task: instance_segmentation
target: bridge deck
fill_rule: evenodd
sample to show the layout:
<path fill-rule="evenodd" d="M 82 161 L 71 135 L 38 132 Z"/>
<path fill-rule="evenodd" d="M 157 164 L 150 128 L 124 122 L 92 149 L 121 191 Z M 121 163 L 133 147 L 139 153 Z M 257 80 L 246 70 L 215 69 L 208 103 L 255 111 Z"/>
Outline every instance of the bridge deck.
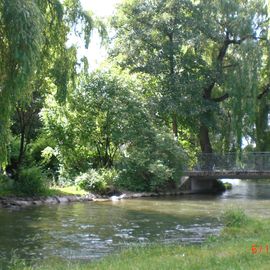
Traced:
<path fill-rule="evenodd" d="M 192 165 L 192 168 L 186 168 L 185 176 L 193 177 L 199 179 L 212 179 L 227 178 L 250 179 L 265 179 L 270 178 L 270 152 L 245 152 L 240 154 L 231 152 L 223 154 L 213 153 L 202 153 L 199 155 L 197 157 L 196 163 Z"/>
<path fill-rule="evenodd" d="M 269 178 L 270 180 L 270 170 L 268 171 L 248 170 L 239 171 L 221 170 L 216 170 L 214 171 L 188 171 L 184 172 L 185 177 L 186 176 L 203 179 L 218 179 L 222 178 L 235 179 L 235 178 L 240 179 L 265 179 Z"/>

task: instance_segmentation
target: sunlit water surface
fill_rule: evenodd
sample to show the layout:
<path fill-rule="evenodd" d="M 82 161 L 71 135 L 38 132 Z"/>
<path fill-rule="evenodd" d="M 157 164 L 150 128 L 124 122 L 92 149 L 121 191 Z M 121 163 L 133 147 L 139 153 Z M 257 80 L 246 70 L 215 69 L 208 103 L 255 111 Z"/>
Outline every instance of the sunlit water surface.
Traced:
<path fill-rule="evenodd" d="M 116 251 L 121 248 L 140 243 L 141 244 L 152 242 L 177 243 L 201 243 L 208 235 L 218 234 L 222 227 L 222 222 L 219 218 L 224 210 L 237 207 L 245 209 L 251 216 L 270 217 L 270 183 L 262 180 L 257 182 L 233 180 L 233 189 L 217 196 L 203 195 L 190 195 L 178 197 L 152 198 L 96 203 L 77 203 L 31 207 L 19 210 L 9 209 L 0 209 L 0 257 L 7 260 L 15 254 L 21 258 L 35 260 L 41 258 L 50 258 L 57 257 L 80 260 L 91 260 Z"/>

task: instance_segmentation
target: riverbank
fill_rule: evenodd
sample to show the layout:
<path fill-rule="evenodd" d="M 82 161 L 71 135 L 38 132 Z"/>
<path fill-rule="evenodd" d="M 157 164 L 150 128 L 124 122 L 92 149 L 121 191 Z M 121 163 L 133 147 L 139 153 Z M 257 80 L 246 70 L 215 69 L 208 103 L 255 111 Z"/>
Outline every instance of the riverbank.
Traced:
<path fill-rule="evenodd" d="M 270 227 L 270 220 L 258 220 L 249 218 L 240 211 L 234 211 L 226 214 L 223 220 L 225 226 L 220 236 L 211 238 L 201 245 L 188 245 L 184 246 L 176 245 L 152 245 L 135 247 L 127 250 L 123 250 L 120 254 L 109 256 L 99 261 L 90 263 L 83 262 L 79 263 L 75 263 L 49 259 L 51 261 L 37 262 L 37 266 L 27 267 L 26 263 L 15 259 L 9 269 L 16 270 L 47 270 L 52 269 L 56 270 L 69 269 L 85 270 L 92 269 L 109 269 L 114 270 L 129 269 L 145 269 L 149 270 L 154 269 L 166 269 L 170 270 L 177 269 L 194 270 L 211 269 L 216 270 L 241 269 L 245 270 L 252 269 L 269 269 L 270 251 L 268 245 L 270 245 L 270 237 L 269 233 Z"/>
<path fill-rule="evenodd" d="M 0 193 L 0 207 L 11 208 L 17 208 L 31 206 L 35 205 L 52 204 L 85 201 L 89 201 L 93 200 L 93 195 L 89 193 L 72 186 L 70 187 L 55 187 L 47 189 L 41 194 L 37 196 L 26 196 L 15 191 L 11 189 L 7 190 L 3 190 Z"/>
<path fill-rule="evenodd" d="M 74 188 L 70 189 L 68 193 L 63 187 L 58 189 L 53 189 L 48 191 L 46 195 L 42 196 L 37 196 L 29 197 L 12 195 L 0 196 L 0 207 L 11 208 L 17 208 L 38 205 L 42 205 L 64 203 L 81 202 L 94 201 L 99 202 L 110 201 L 114 201 L 126 199 L 133 199 L 145 197 L 153 197 L 174 196 L 178 196 L 183 195 L 188 193 L 186 192 L 164 192 L 160 193 L 146 192 L 124 192 L 118 195 L 108 196 L 104 195 L 104 196 L 97 194 L 89 193 L 82 191 L 78 191 Z"/>
<path fill-rule="evenodd" d="M 250 269 L 269 269 L 270 251 L 269 252 L 270 237 L 269 233 L 270 227 L 270 220 L 258 220 L 249 218 L 243 214 L 243 212 L 237 210 L 228 212 L 223 219 L 225 226 L 220 236 L 211 238 L 203 244 L 199 246 L 190 245 L 184 246 L 171 246 L 157 245 L 146 247 L 140 247 L 124 251 L 120 255 L 107 257 L 102 261 L 78 269 L 133 269 L 177 269 L 194 270 L 211 269 L 216 270 L 241 269 L 245 270 Z"/>
<path fill-rule="evenodd" d="M 103 195 L 91 193 L 81 189 L 75 186 L 61 187 L 54 187 L 45 189 L 40 195 L 36 196 L 27 196 L 11 188 L 7 189 L 1 189 L 0 185 L 0 207 L 11 208 L 17 208 L 38 205 L 54 204 L 63 203 L 79 202 L 96 201 L 113 201 L 125 199 L 133 199 L 145 197 L 155 197 L 174 196 L 178 196 L 190 194 L 194 194 L 195 193 L 188 190 L 174 190 L 162 192 L 140 192 L 120 191 L 115 195 Z M 228 183 L 223 183 L 220 181 L 218 181 L 215 193 L 223 192 L 232 188 L 232 185 Z"/>

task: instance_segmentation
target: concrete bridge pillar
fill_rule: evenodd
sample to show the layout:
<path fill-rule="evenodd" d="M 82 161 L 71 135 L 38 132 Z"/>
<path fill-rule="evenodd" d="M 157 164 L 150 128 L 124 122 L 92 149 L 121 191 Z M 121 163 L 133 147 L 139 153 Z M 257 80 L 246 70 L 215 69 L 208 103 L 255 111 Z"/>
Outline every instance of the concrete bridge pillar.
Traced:
<path fill-rule="evenodd" d="M 191 192 L 198 193 L 210 192 L 214 190 L 214 184 L 216 181 L 216 179 L 206 179 L 190 178 L 191 184 Z"/>

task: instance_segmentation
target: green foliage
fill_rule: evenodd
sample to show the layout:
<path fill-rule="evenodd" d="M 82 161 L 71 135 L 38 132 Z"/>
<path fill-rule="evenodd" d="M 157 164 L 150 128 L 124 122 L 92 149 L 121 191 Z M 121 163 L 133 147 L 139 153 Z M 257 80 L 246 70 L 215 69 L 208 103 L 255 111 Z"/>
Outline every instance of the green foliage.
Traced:
<path fill-rule="evenodd" d="M 3 191 L 4 195 L 6 191 L 8 194 L 10 190 L 11 191 L 13 187 L 13 180 L 11 180 L 8 176 L 4 175 L 1 172 L 0 175 L 0 189 L 2 194 Z"/>
<path fill-rule="evenodd" d="M 29 153 L 30 159 L 32 164 L 36 164 L 42 168 L 46 173 L 46 174 L 51 181 L 57 182 L 58 173 L 59 167 L 59 162 L 57 158 L 56 159 L 57 154 L 54 149 L 55 145 L 55 144 L 54 140 L 42 132 L 29 146 Z"/>
<path fill-rule="evenodd" d="M 174 133 L 177 128 L 177 122 L 181 129 L 185 126 L 190 133 L 195 132 L 200 138 L 200 145 L 204 151 L 213 149 L 208 142 L 213 141 L 216 149 L 230 150 L 234 147 L 240 148 L 243 134 L 254 136 L 253 131 L 258 93 L 262 92 L 260 82 L 265 80 L 265 71 L 269 72 L 269 55 L 266 51 L 269 47 L 267 6 L 263 0 L 257 1 L 202 1 L 145 1 L 125 1 L 119 6 L 118 11 L 112 21 L 116 34 L 115 45 L 111 53 L 116 63 L 122 67 L 147 79 L 146 86 L 147 97 L 151 99 L 158 117 L 162 117 L 168 125 L 174 122 Z M 199 142 L 195 140 L 195 148 Z M 181 138 L 182 132 L 178 132 Z"/>
<path fill-rule="evenodd" d="M 166 189 L 166 185 L 170 179 L 171 181 L 172 179 L 172 175 L 175 168 L 170 168 L 164 164 L 161 160 L 157 160 L 156 162 L 150 164 L 148 168 L 151 175 L 152 175 L 152 179 L 150 181 L 150 186 L 151 190 L 156 190 L 160 189 L 160 190 L 165 187 Z"/>
<path fill-rule="evenodd" d="M 216 149 L 226 152 L 241 146 L 243 134 L 257 141 L 257 149 L 267 149 L 269 143 L 268 120 L 269 105 L 267 99 L 269 87 L 269 59 L 268 10 L 263 0 L 216 1 L 164 0 L 152 1 L 138 0 L 122 1 L 112 21 L 116 36 L 111 53 L 112 64 L 88 75 L 88 64 L 86 58 L 78 62 L 76 46 L 67 46 L 67 39 L 71 33 L 82 37 L 88 47 L 92 30 L 96 28 L 102 36 L 107 34 L 104 25 L 89 12 L 84 11 L 79 0 L 51 1 L 18 0 L 10 1 L 5 0 L 0 3 L 0 33 L 2 38 L 0 42 L 0 165 L 7 166 L 7 145 L 10 140 L 9 160 L 12 173 L 22 166 L 41 165 L 54 178 L 60 174 L 60 178 L 72 183 L 75 176 L 93 169 L 116 168 L 120 173 L 117 183 L 121 187 L 136 190 L 160 190 L 175 183 L 180 176 L 185 158 L 178 143 L 189 152 L 190 164 L 194 163 L 199 144 L 204 151 L 212 150 L 211 141 Z M 47 139 L 40 140 L 41 123 L 39 117 L 40 110 Z M 172 125 L 176 141 L 169 135 Z M 11 117 L 16 107 L 16 114 L 12 119 L 12 128 L 10 133 Z M 126 69 L 120 73 L 119 67 Z"/>
<path fill-rule="evenodd" d="M 231 190 L 233 186 L 232 185 L 231 183 L 225 182 L 224 185 L 226 190 Z"/>
<path fill-rule="evenodd" d="M 117 176 L 117 172 L 114 170 L 107 170 L 105 169 L 97 170 L 92 169 L 88 171 L 87 172 L 80 175 L 75 178 L 75 184 L 82 189 L 88 191 L 90 191 L 101 194 L 106 194 L 109 190 L 110 192 L 110 187 L 116 180 Z"/>
<path fill-rule="evenodd" d="M 12 136 L 10 139 L 8 150 L 9 150 L 8 156 L 10 160 L 10 161 L 15 160 L 16 160 L 19 155 L 20 142 L 18 137 Z"/>
<path fill-rule="evenodd" d="M 166 181 L 174 181 L 180 177 L 183 161 L 182 150 L 165 128 L 156 128 L 152 117 L 147 109 L 147 105 L 137 92 L 140 88 L 139 82 L 124 73 L 113 70 L 109 72 L 95 72 L 87 78 L 83 78 L 80 84 L 65 106 L 59 106 L 52 98 L 48 99 L 48 106 L 42 112 L 42 118 L 46 128 L 51 137 L 56 139 L 59 162 L 63 165 L 63 171 L 71 175 L 75 173 L 84 172 L 91 168 L 110 168 L 114 166 L 121 170 L 120 177 L 118 183 L 121 187 L 144 190 L 149 189 L 153 190 L 163 187 Z"/>
<path fill-rule="evenodd" d="M 75 184 L 79 187 L 84 190 L 100 193 L 104 191 L 106 188 L 106 184 L 102 177 L 97 171 L 92 169 L 93 170 L 91 170 L 76 177 L 75 182 Z"/>
<path fill-rule="evenodd" d="M 234 210 L 230 210 L 224 213 L 223 217 L 224 221 L 226 227 L 240 227 L 246 225 L 249 220 L 247 216 L 243 210 L 241 209 L 236 209 Z"/>
<path fill-rule="evenodd" d="M 213 188 L 216 193 L 217 191 L 217 193 L 226 191 L 226 188 L 224 183 L 220 180 L 216 180 L 214 183 Z"/>
<path fill-rule="evenodd" d="M 152 130 L 147 127 L 146 129 L 142 129 L 132 144 L 128 145 L 120 161 L 119 162 L 120 172 L 118 184 L 123 188 L 136 191 L 159 191 L 169 187 L 174 187 L 181 176 L 185 159 L 182 149 L 177 144 L 172 135 L 167 132 L 152 128 Z"/>
<path fill-rule="evenodd" d="M 113 189 L 118 178 L 118 171 L 115 169 L 100 169 L 99 172 L 102 176 L 102 177 L 106 184 L 108 188 Z"/>
<path fill-rule="evenodd" d="M 51 137 L 56 139 L 57 143 L 57 148 L 59 153 L 58 157 L 66 170 L 75 172 L 85 171 L 93 165 L 95 167 L 108 167 L 112 166 L 120 146 L 127 140 L 125 133 L 126 129 L 130 128 L 130 123 L 129 119 L 134 116 L 137 117 L 136 109 L 138 112 L 140 104 L 134 94 L 130 89 L 131 84 L 119 76 L 113 75 L 109 73 L 96 72 L 87 79 L 81 78 L 82 81 L 65 106 L 59 106 L 52 97 L 48 97 L 48 105 L 42 112 L 42 118 L 46 128 Z"/>
<path fill-rule="evenodd" d="M 0 173 L 0 185 L 1 185 L 8 181 L 9 178 L 6 176 Z"/>
<path fill-rule="evenodd" d="M 119 7 L 116 15 L 111 22 L 116 32 L 116 36 L 115 45 L 111 53 L 116 63 L 122 67 L 129 70 L 133 73 L 139 74 L 144 76 L 145 91 L 158 112 L 158 115 L 165 119 L 181 120 L 181 124 L 194 120 L 200 111 L 198 91 L 201 85 L 200 75 L 193 62 L 197 60 L 198 66 L 202 68 L 204 64 L 200 56 L 195 59 L 192 48 L 189 49 L 187 40 L 194 38 L 193 30 L 187 27 L 190 22 L 191 11 L 186 11 L 188 1 L 171 1 L 167 2 L 163 1 L 124 1 Z M 191 104 L 197 104 L 196 109 L 190 113 Z M 188 72 L 184 69 L 188 68 Z"/>
<path fill-rule="evenodd" d="M 83 11 L 79 0 L 65 1 L 52 0 L 54 1 L 17 0 L 11 1 L 5 0 L 0 2 L 0 19 L 1 23 L 0 32 L 2 38 L 0 44 L 0 76 L 1 80 L 0 89 L 0 165 L 5 167 L 7 164 L 7 152 L 6 147 L 9 141 L 9 135 L 10 119 L 15 110 L 15 105 L 22 114 L 30 109 L 27 105 L 31 100 L 33 92 L 37 92 L 41 101 L 43 94 L 49 91 L 56 91 L 59 102 L 65 100 L 67 93 L 75 79 L 77 62 L 76 55 L 76 49 L 73 47 L 67 48 L 66 43 L 68 35 L 75 30 L 75 35 L 83 34 L 87 46 L 89 43 L 91 32 L 94 26 L 94 21 L 90 14 Z M 32 121 L 28 117 L 23 119 L 24 124 L 28 129 Z M 34 111 L 36 115 L 42 104 L 39 104 L 39 106 Z M 23 131 L 25 127 L 21 127 L 20 133 L 24 136 Z M 22 161 L 22 154 L 20 154 L 19 163 Z M 22 117 L 17 123 L 21 124 Z M 75 29 L 77 24 L 79 24 L 79 28 Z M 23 142 L 24 146 L 28 143 Z"/>
<path fill-rule="evenodd" d="M 15 183 L 15 188 L 18 192 L 28 196 L 39 195 L 43 193 L 46 187 L 44 174 L 41 169 L 37 167 L 31 167 L 24 169 L 24 168 L 20 170 L 17 181 Z"/>
<path fill-rule="evenodd" d="M 0 45 L 0 75 L 1 79 L 0 92 L 0 105 L 1 109 L 0 118 L 0 164 L 5 166 L 7 154 L 6 149 L 8 141 L 10 117 L 14 107 L 17 101 L 26 99 L 29 94 L 29 83 L 33 75 L 39 59 L 40 50 L 44 40 L 42 35 L 43 29 L 43 16 L 39 7 L 36 1 L 25 1 L 15 0 L 13 1 L 2 1 L 0 5 L 0 17 L 1 22 L 0 33 L 2 38 Z"/>

